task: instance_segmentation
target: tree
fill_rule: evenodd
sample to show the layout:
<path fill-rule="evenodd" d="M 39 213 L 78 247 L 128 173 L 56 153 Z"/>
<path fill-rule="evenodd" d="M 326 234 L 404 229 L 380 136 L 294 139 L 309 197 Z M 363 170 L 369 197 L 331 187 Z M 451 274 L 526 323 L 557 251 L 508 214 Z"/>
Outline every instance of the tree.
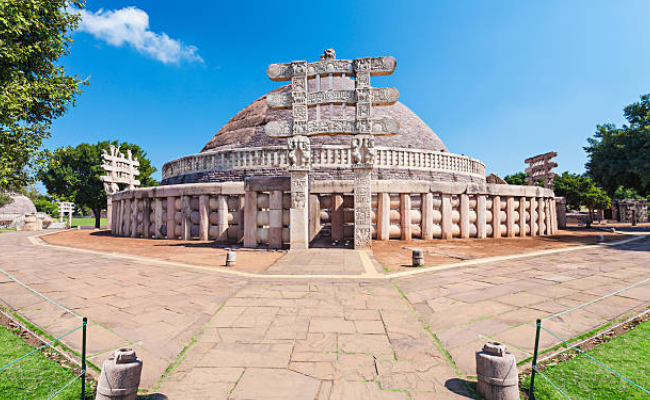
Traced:
<path fill-rule="evenodd" d="M 527 183 L 525 179 L 529 176 L 527 173 L 523 172 L 517 172 L 517 173 L 510 175 L 506 175 L 504 179 L 508 184 L 513 185 L 523 185 L 523 186 L 527 185 Z"/>
<path fill-rule="evenodd" d="M 105 208 L 107 200 L 103 184 L 100 180 L 100 176 L 104 174 L 101 164 L 102 156 L 102 150 L 108 150 L 111 144 L 119 146 L 121 150 L 131 150 L 134 157 L 137 157 L 140 163 L 138 178 L 143 186 L 154 186 L 158 184 L 151 176 L 156 170 L 151 164 L 146 153 L 136 144 L 102 141 L 95 144 L 82 143 L 75 147 L 63 147 L 47 154 L 48 162 L 38 175 L 50 194 L 59 199 L 74 202 L 77 206 L 90 208 L 95 213 L 95 227 L 100 228 L 101 210 Z"/>
<path fill-rule="evenodd" d="M 36 208 L 37 212 L 42 212 L 54 217 L 58 215 L 58 206 L 54 200 L 50 197 L 42 194 L 37 191 L 34 187 L 30 185 L 25 189 L 22 193 L 30 199 Z"/>
<path fill-rule="evenodd" d="M 641 101 L 627 106 L 624 110 L 624 115 L 629 123 L 620 128 L 612 124 L 599 125 L 593 138 L 588 139 L 589 145 L 584 148 L 588 155 L 589 159 L 586 165 L 587 174 L 605 190 L 609 196 L 614 196 L 615 192 L 622 186 L 627 189 L 632 189 L 644 197 L 650 195 L 650 95 L 641 95 Z"/>
<path fill-rule="evenodd" d="M 507 175 L 504 179 L 508 184 L 515 185 L 519 185 L 526 186 L 530 184 L 525 179 L 531 175 L 525 172 L 518 172 L 511 175 Z M 544 181 L 545 180 L 541 179 L 536 181 L 536 186 L 544 187 Z"/>
<path fill-rule="evenodd" d="M 593 211 L 597 209 L 605 210 L 609 208 L 611 204 L 611 200 L 601 188 L 597 186 L 591 179 L 585 176 L 570 173 L 565 171 L 563 174 L 554 179 L 554 192 L 557 196 L 566 197 L 567 208 L 578 211 L 584 206 L 590 211 L 590 220 L 593 220 Z"/>
<path fill-rule="evenodd" d="M 75 76 L 66 75 L 65 69 L 56 63 L 59 58 L 70 53 L 69 49 L 72 42 L 70 35 L 77 25 L 80 18 L 79 13 L 70 13 L 66 10 L 68 6 L 84 7 L 84 0 L 0 0 L 0 189 L 13 190 L 23 187 L 32 180 L 31 170 L 39 161 L 37 154 L 44 138 L 50 137 L 51 121 L 65 113 L 80 90 L 80 80 Z"/>

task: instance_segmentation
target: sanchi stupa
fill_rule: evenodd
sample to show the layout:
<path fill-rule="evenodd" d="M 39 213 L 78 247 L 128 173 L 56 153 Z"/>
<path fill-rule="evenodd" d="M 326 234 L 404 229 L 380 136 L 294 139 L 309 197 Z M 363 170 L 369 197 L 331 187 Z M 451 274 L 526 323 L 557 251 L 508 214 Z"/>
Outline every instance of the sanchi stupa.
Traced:
<path fill-rule="evenodd" d="M 393 88 L 377 88 L 370 85 L 371 76 L 392 74 L 397 63 L 393 57 L 360 58 L 341 61 L 330 48 L 317 62 L 297 61 L 269 66 L 267 73 L 272 80 L 292 82 L 260 97 L 229 120 L 198 153 L 170 161 L 163 166 L 161 186 L 118 191 L 111 195 L 110 225 L 113 235 L 152 238 L 212 240 L 226 244 L 254 247 L 305 249 L 319 239 L 334 243 L 353 243 L 355 248 L 371 247 L 371 240 L 412 239 L 492 238 L 554 234 L 557 228 L 554 194 L 550 188 L 487 183 L 485 165 L 478 160 L 450 152 L 441 140 L 415 113 L 398 101 L 399 92 Z M 116 174 L 134 169 L 126 159 L 122 167 L 111 167 Z"/>

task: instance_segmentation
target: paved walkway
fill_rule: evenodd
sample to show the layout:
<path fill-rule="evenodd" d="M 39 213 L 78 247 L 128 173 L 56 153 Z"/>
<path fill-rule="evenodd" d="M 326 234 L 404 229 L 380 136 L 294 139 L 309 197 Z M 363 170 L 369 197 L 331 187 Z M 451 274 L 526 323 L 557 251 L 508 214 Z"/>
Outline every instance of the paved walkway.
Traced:
<path fill-rule="evenodd" d="M 221 274 L 217 272 L 33 245 L 28 239 L 29 233 L 0 234 L 0 267 L 79 314 L 90 317 L 89 340 L 93 361 L 99 365 L 114 348 L 131 345 L 145 362 L 143 384 L 172 399 L 440 399 L 469 397 L 462 382 L 464 375 L 474 375 L 473 354 L 489 337 L 506 342 L 519 360 L 527 357 L 532 349 L 534 320 L 591 300 L 650 276 L 650 238 L 614 247 L 602 247 L 459 267 L 390 279 L 336 279 L 319 276 L 301 279 L 253 278 Z M 561 335 L 572 336 L 595 327 L 610 318 L 644 309 L 650 301 L 650 281 L 593 305 L 566 314 L 544 325 Z M 0 299 L 55 335 L 78 322 L 0 274 Z M 67 343 L 77 349 L 79 341 L 73 334 Z M 544 336 L 541 343 L 547 348 L 556 342 Z M 170 374 L 159 380 L 169 365 L 175 362 Z M 285 275 L 297 259 L 282 266 Z"/>

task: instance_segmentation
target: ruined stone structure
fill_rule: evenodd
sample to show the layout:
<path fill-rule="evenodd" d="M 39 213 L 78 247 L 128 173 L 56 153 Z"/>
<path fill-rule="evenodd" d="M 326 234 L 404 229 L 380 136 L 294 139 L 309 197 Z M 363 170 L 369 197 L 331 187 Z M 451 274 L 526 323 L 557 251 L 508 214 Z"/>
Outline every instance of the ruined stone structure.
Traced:
<path fill-rule="evenodd" d="M 557 167 L 557 163 L 551 161 L 551 159 L 557 156 L 557 152 L 549 152 L 525 159 L 525 163 L 529 164 L 529 167 L 524 170 L 530 175 L 525 179 L 529 184 L 534 185 L 537 181 L 542 180 L 544 181 L 544 187 L 553 189 L 553 179 L 558 175 L 551 170 Z"/>
<path fill-rule="evenodd" d="M 139 162 L 137 158 L 133 158 L 131 150 L 127 150 L 126 156 L 122 153 L 114 145 L 110 145 L 110 154 L 104 148 L 102 158 L 102 167 L 107 174 L 100 178 L 104 185 L 105 191 L 107 195 L 107 225 L 110 230 L 112 223 L 112 196 L 120 190 L 119 184 L 121 184 L 128 190 L 132 190 L 140 185 L 140 181 L 135 178 L 139 175 Z"/>
<path fill-rule="evenodd" d="M 643 199 L 630 199 L 628 200 L 620 200 L 612 201 L 611 206 L 611 218 L 616 221 L 621 222 L 625 222 L 634 224 L 648 222 L 648 217 L 647 200 Z"/>
<path fill-rule="evenodd" d="M 351 242 L 358 248 L 369 247 L 371 240 L 506 237 L 552 234 L 557 230 L 554 195 L 549 188 L 486 183 L 484 163 L 463 155 L 452 154 L 424 122 L 398 101 L 397 89 L 370 87 L 370 76 L 391 74 L 397 62 L 391 57 L 361 58 L 350 60 L 336 59 L 333 50 L 328 50 L 319 61 L 309 63 L 305 61 L 270 65 L 266 73 L 275 81 L 291 80 L 291 84 L 279 88 L 257 100 L 236 115 L 206 144 L 201 153 L 170 161 L 163 166 L 162 186 L 121 191 L 112 196 L 113 234 L 123 236 L 180 239 L 215 240 L 222 243 L 240 243 L 246 247 L 303 248 L 320 239 L 336 243 Z"/>

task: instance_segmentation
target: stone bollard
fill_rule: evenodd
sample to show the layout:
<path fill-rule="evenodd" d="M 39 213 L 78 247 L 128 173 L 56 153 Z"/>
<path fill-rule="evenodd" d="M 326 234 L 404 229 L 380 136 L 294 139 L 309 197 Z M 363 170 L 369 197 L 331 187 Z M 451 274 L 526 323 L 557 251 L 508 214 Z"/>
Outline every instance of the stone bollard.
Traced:
<path fill-rule="evenodd" d="M 412 266 L 415 267 L 423 266 L 424 264 L 424 254 L 422 249 L 413 249 L 412 252 Z"/>
<path fill-rule="evenodd" d="M 137 359 L 135 352 L 129 348 L 124 348 L 114 351 L 114 358 L 110 358 L 103 363 L 101 374 L 98 383 L 96 400 L 136 400 L 142 369 L 142 361 Z"/>
<path fill-rule="evenodd" d="M 484 346 L 482 350 L 476 353 L 476 367 L 478 382 L 478 391 L 484 396 L 486 400 L 519 400 L 518 375 L 515 357 L 511 353 L 507 352 L 506 346 L 497 342 L 487 342 Z"/>
<path fill-rule="evenodd" d="M 232 266 L 236 265 L 236 253 L 235 251 L 229 250 L 227 253 L 226 259 L 225 266 Z"/>

